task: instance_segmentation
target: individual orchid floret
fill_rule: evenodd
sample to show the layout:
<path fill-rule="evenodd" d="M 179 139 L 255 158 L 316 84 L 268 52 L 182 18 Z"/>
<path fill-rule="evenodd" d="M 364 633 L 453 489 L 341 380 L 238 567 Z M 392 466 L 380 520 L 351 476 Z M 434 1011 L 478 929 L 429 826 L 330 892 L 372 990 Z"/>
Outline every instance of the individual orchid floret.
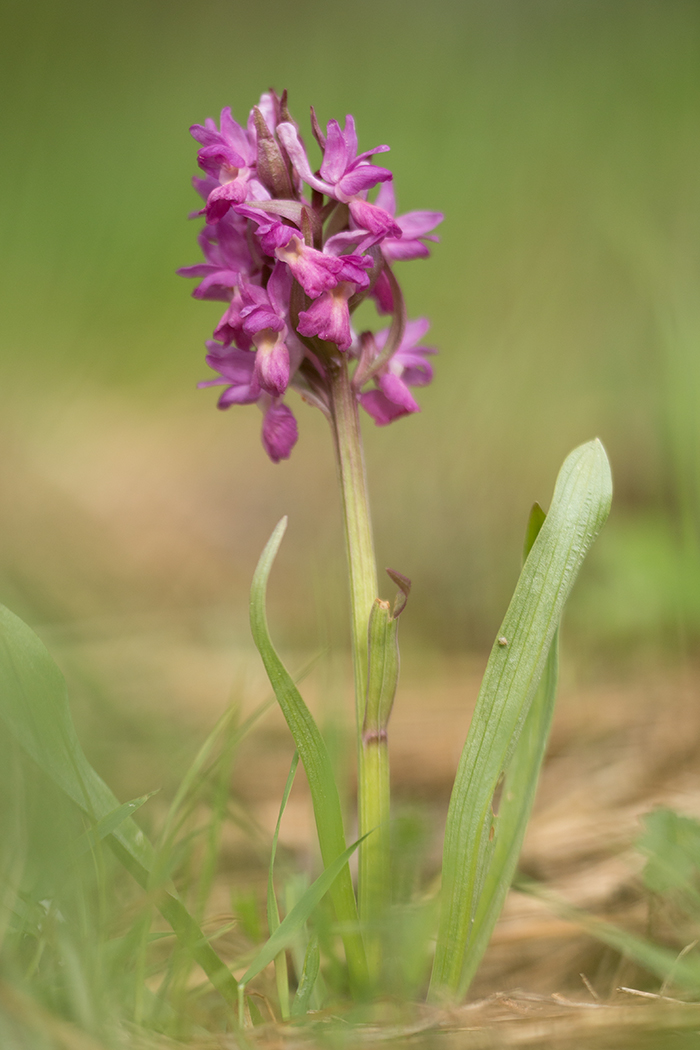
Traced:
<path fill-rule="evenodd" d="M 370 203 L 359 197 L 349 202 L 349 210 L 355 224 L 361 230 L 367 231 L 369 236 L 362 241 L 360 246 L 362 250 L 373 244 L 380 242 L 384 243 L 387 238 L 397 239 L 403 235 L 400 227 L 389 212 L 375 204 Z"/>
<path fill-rule="evenodd" d="M 382 254 L 389 262 L 427 257 L 430 253 L 425 241 L 438 242 L 439 238 L 432 234 L 432 230 L 443 221 L 444 216 L 441 212 L 425 211 L 413 211 L 395 218 L 395 226 L 399 230 L 398 234 L 391 232 L 381 241 Z M 375 205 L 393 218 L 396 211 L 395 191 L 391 182 L 380 186 Z"/>
<path fill-rule="evenodd" d="M 228 307 L 214 331 L 214 338 L 227 346 L 233 345 L 242 350 L 249 351 L 252 347 L 253 343 L 250 333 L 245 330 L 242 312 L 246 305 L 241 294 L 233 294 Z"/>
<path fill-rule="evenodd" d="M 207 262 L 181 268 L 177 272 L 180 276 L 204 278 L 192 293 L 194 298 L 201 299 L 226 301 L 230 299 L 233 289 L 239 282 L 242 274 L 251 275 L 255 268 L 255 262 L 251 256 L 246 236 L 246 222 L 230 212 L 222 221 L 215 225 L 206 225 L 197 238 Z"/>
<path fill-rule="evenodd" d="M 292 274 L 302 287 L 307 295 L 314 299 L 337 284 L 342 267 L 340 261 L 335 257 L 306 245 L 300 234 L 291 227 L 278 223 L 269 230 L 263 242 L 277 259 L 288 266 Z"/>
<path fill-rule="evenodd" d="M 257 351 L 255 355 L 255 375 L 262 389 L 275 397 L 281 396 L 287 388 L 290 375 L 290 355 L 286 344 L 287 328 L 286 319 L 291 283 L 290 275 L 283 263 L 277 262 L 265 289 L 249 283 L 241 284 L 241 297 L 243 304 L 240 314 L 243 331 L 251 336 Z"/>
<path fill-rule="evenodd" d="M 372 259 L 363 256 L 349 255 L 339 257 L 338 261 L 342 264 L 338 284 L 315 300 L 306 311 L 300 311 L 297 329 L 300 335 L 310 337 L 315 335 L 328 342 L 335 343 L 340 351 L 348 351 L 352 344 L 352 335 L 348 302 L 358 289 L 367 287 L 370 280 L 366 270 L 372 267 Z"/>
<path fill-rule="evenodd" d="M 211 224 L 219 221 L 228 211 L 232 204 L 244 202 L 250 194 L 248 183 L 253 179 L 257 152 L 256 144 L 247 131 L 234 120 L 229 106 L 221 111 L 219 130 L 212 118 L 207 118 L 204 125 L 193 125 L 190 129 L 191 134 L 203 146 L 198 152 L 198 164 L 207 175 L 218 183 L 208 194 L 205 211 L 207 222 Z M 258 181 L 258 188 L 265 197 L 270 194 Z"/>
<path fill-rule="evenodd" d="M 318 336 L 322 339 L 336 344 L 340 351 L 348 351 L 352 344 L 352 334 L 349 314 L 348 301 L 355 291 L 355 283 L 343 282 L 338 283 L 335 288 L 324 293 L 311 304 L 307 310 L 300 312 L 297 330 L 302 336 Z"/>
<path fill-rule="evenodd" d="M 324 157 L 320 170 L 320 177 L 313 173 L 304 148 L 295 127 L 290 123 L 282 122 L 277 129 L 277 134 L 300 178 L 313 188 L 335 200 L 347 203 L 358 194 L 392 178 L 390 170 L 372 164 L 368 159 L 375 154 L 389 151 L 389 147 L 383 144 L 357 156 L 357 138 L 353 116 L 348 115 L 342 132 L 337 121 L 331 120 L 328 124 L 324 147 Z"/>
<path fill-rule="evenodd" d="M 433 368 L 425 356 L 436 353 L 436 349 L 418 345 L 429 328 L 429 322 L 424 318 L 407 323 L 401 343 L 389 360 L 374 377 L 377 388 L 358 395 L 360 404 L 374 419 L 377 425 L 386 425 L 403 416 L 421 410 L 408 388 L 428 385 L 433 378 Z M 386 343 L 390 329 L 385 329 L 373 337 L 370 332 L 363 335 L 363 350 L 369 350 L 369 359 L 376 359 Z"/>
<path fill-rule="evenodd" d="M 255 354 L 236 348 L 225 347 L 214 341 L 207 341 L 207 351 L 206 360 L 208 365 L 220 374 L 218 378 L 200 382 L 197 388 L 207 388 L 217 386 L 225 387 L 218 401 L 218 408 L 225 409 L 234 404 L 254 404 L 261 396 L 260 386 L 255 377 Z"/>
<path fill-rule="evenodd" d="M 210 340 L 207 344 L 208 353 L 206 359 L 211 368 L 220 373 L 218 378 L 198 383 L 199 388 L 218 386 L 225 387 L 218 401 L 218 407 L 224 410 L 235 404 L 259 404 L 263 412 L 262 440 L 266 451 L 272 461 L 276 463 L 289 457 L 298 436 L 296 420 L 291 410 L 279 400 L 262 391 L 256 377 L 255 360 L 257 355 L 237 348 L 226 348 Z"/>

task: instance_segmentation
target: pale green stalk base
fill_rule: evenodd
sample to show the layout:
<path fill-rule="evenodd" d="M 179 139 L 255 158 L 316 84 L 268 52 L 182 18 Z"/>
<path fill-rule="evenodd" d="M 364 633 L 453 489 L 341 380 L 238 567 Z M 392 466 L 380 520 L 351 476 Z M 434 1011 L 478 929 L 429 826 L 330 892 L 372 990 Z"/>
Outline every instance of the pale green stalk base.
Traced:
<path fill-rule="evenodd" d="M 374 739 L 362 742 L 363 808 L 362 832 L 372 831 L 366 841 L 361 845 L 359 873 L 360 896 L 359 901 L 361 917 L 366 924 L 365 944 L 370 977 L 376 980 L 380 973 L 382 965 L 381 931 L 382 921 L 386 916 L 391 897 L 390 876 L 390 794 L 389 761 L 387 741 L 385 736 L 382 740 Z"/>

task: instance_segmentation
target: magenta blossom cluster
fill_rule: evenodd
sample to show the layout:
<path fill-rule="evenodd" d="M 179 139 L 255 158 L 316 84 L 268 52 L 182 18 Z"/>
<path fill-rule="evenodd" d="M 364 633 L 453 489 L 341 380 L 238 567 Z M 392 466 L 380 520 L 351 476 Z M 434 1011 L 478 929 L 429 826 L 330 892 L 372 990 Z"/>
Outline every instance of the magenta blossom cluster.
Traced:
<path fill-rule="evenodd" d="M 374 157 L 389 150 L 385 144 L 359 154 L 353 116 L 347 116 L 344 128 L 331 119 L 324 136 L 312 109 L 312 131 L 323 156 L 319 169 L 313 171 L 297 126 L 287 109 L 286 91 L 280 98 L 271 90 L 252 109 L 245 128 L 235 122 L 228 107 L 222 111 L 218 128 L 211 118 L 189 130 L 200 145 L 197 159 L 204 176 L 192 180 L 206 206 L 195 215 L 205 215 L 205 225 L 198 238 L 206 261 L 177 271 L 183 276 L 199 278 L 193 297 L 226 302 L 226 308 L 207 346 L 207 363 L 219 375 L 199 386 L 224 386 L 218 406 L 258 403 L 263 412 L 262 441 L 273 462 L 288 458 L 297 439 L 297 422 L 284 397 L 289 386 L 330 415 L 330 387 L 342 355 L 357 362 L 351 384 L 359 402 L 380 426 L 420 409 L 409 388 L 429 384 L 433 372 L 428 357 L 436 351 L 420 344 L 428 328 L 427 320 L 406 321 L 403 299 L 392 269 L 393 262 L 428 256 L 427 242 L 438 239 L 431 233 L 443 217 L 439 212 L 416 211 L 397 217 L 391 170 L 374 163 Z M 351 319 L 356 306 L 371 296 L 380 314 L 391 315 L 391 324 L 382 331 L 355 333 Z M 378 186 L 373 203 L 367 197 Z"/>

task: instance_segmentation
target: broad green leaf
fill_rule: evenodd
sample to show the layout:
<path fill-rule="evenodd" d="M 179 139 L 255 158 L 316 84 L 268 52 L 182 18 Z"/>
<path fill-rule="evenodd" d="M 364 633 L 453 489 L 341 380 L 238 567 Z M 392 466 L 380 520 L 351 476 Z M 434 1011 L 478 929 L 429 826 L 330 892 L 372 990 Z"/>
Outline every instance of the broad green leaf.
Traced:
<path fill-rule="evenodd" d="M 268 874 L 267 895 L 267 914 L 269 934 L 272 935 L 280 925 L 279 910 L 274 888 L 274 866 L 281 823 L 297 769 L 299 757 L 295 750 L 281 802 L 277 821 L 273 836 Z M 281 952 L 275 959 L 276 980 L 281 1014 L 284 1021 L 289 1018 L 289 996 L 288 973 L 285 953 Z"/>
<path fill-rule="evenodd" d="M 311 793 L 320 848 L 325 867 L 329 870 L 338 857 L 346 853 L 341 806 L 330 757 L 322 736 L 310 712 L 273 646 L 268 629 L 265 607 L 267 581 L 286 528 L 287 519 L 283 518 L 277 525 L 260 558 L 252 583 L 250 601 L 250 617 L 252 634 L 305 770 Z M 367 965 L 358 923 L 357 909 L 349 868 L 345 867 L 330 890 L 337 918 L 343 929 L 343 940 L 351 981 L 358 988 L 365 987 L 367 980 Z"/>
<path fill-rule="evenodd" d="M 119 801 L 92 767 L 83 753 L 73 725 L 63 676 L 41 641 L 26 624 L 4 607 L 0 605 L 0 717 L 23 748 L 36 763 L 93 822 L 108 821 L 120 807 Z M 214 985 L 229 1003 L 235 1003 L 237 998 L 236 984 L 226 966 L 206 940 L 199 927 L 182 903 L 172 894 L 162 890 L 157 901 L 158 907 L 179 938 L 190 947 L 195 957 Z M 110 832 L 106 839 L 121 861 L 144 888 L 150 888 L 154 849 L 131 817 L 127 815 Z"/>
<path fill-rule="evenodd" d="M 355 842 L 330 864 L 305 892 L 258 953 L 238 984 L 244 986 L 257 975 L 282 951 L 289 947 L 323 897 L 331 888 L 346 866 L 348 861 L 361 842 L 362 838 Z"/>
<path fill-rule="evenodd" d="M 538 780 L 551 728 L 556 696 L 558 673 L 558 632 L 554 637 L 539 689 L 526 718 L 514 753 L 506 770 L 494 824 L 494 848 L 475 912 L 474 920 L 467 942 L 465 964 L 458 991 L 459 999 L 465 995 L 485 952 L 516 871 L 519 856 L 535 797 Z"/>
<path fill-rule="evenodd" d="M 558 630 L 552 642 L 540 685 L 527 715 L 513 754 L 506 769 L 498 803 L 494 806 L 494 847 L 476 909 L 473 924 L 468 937 L 465 959 L 458 995 L 460 999 L 465 995 L 482 959 L 516 871 L 518 859 L 533 804 L 553 718 L 558 676 Z M 527 559 L 546 517 L 540 505 L 535 503 L 528 518 L 522 561 Z"/>
<path fill-rule="evenodd" d="M 527 559 L 489 660 L 455 781 L 448 814 L 444 845 L 440 919 L 430 994 L 433 999 L 455 999 L 461 986 L 467 946 L 494 851 L 498 832 L 491 805 L 516 746 L 543 673 L 563 609 L 584 557 L 607 517 L 613 492 L 608 461 L 602 444 L 597 439 L 574 450 L 565 461 L 558 477 L 550 510 Z"/>

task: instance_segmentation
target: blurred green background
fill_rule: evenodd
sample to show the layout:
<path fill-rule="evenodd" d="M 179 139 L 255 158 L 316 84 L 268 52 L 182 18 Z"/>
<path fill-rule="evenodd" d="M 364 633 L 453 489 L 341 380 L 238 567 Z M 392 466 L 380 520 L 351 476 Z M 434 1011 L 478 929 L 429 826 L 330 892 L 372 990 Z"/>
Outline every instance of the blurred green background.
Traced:
<path fill-rule="evenodd" d="M 598 654 L 691 651 L 700 626 L 699 465 L 700 6 L 693 0 L 361 0 L 348 4 L 161 0 L 3 2 L 0 32 L 3 130 L 0 521 L 0 597 L 51 639 L 168 632 L 208 642 L 246 638 L 246 594 L 256 557 L 279 516 L 289 512 L 291 522 L 272 593 L 276 632 L 290 647 L 311 648 L 343 634 L 344 594 L 342 540 L 329 437 L 317 412 L 295 401 L 301 436 L 291 461 L 273 467 L 260 447 L 256 408 L 216 413 L 213 392 L 194 389 L 209 374 L 202 356 L 220 305 L 195 303 L 174 269 L 199 260 L 193 223 L 195 148 L 186 128 L 229 103 L 240 121 L 267 87 L 285 88 L 302 129 L 312 102 L 323 120 L 355 113 L 362 149 L 388 142 L 400 209 L 441 209 L 446 217 L 432 259 L 398 266 L 411 316 L 428 315 L 439 354 L 434 385 L 420 394 L 423 413 L 384 429 L 364 427 L 379 559 L 414 578 L 414 593 L 403 634 L 415 649 L 480 650 L 491 641 L 517 575 L 522 532 L 532 499 L 548 502 L 558 466 L 572 446 L 599 434 L 610 453 L 616 484 L 615 509 L 576 593 L 568 623 L 569 646 Z"/>

